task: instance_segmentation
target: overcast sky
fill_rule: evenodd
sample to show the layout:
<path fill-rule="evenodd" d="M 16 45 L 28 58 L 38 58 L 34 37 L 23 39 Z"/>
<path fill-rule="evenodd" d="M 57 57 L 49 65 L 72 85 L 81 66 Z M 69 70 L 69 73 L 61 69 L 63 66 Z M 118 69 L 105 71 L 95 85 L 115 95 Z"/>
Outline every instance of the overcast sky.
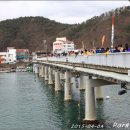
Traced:
<path fill-rule="evenodd" d="M 80 23 L 94 16 L 96 16 L 100 15 L 105 12 L 117 8 L 117 7 L 128 6 L 130 5 L 130 2 L 122 0 L 123 1 L 0 1 L 0 21 L 4 20 L 9 19 L 27 16 L 42 16 L 59 22 L 64 23 L 70 23 L 68 24 L 76 23 Z"/>

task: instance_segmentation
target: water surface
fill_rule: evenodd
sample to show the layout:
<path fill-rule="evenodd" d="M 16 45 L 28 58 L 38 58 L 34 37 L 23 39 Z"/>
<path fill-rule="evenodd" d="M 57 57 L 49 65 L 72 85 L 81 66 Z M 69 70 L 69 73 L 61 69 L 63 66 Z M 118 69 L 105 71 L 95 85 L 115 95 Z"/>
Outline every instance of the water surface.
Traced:
<path fill-rule="evenodd" d="M 76 101 L 64 102 L 64 92 L 55 93 L 53 86 L 49 86 L 44 82 L 43 78 L 40 78 L 32 73 L 24 72 L 18 72 L 16 73 L 0 73 L 0 130 L 4 129 L 7 130 L 21 129 L 22 130 L 36 130 L 40 129 L 45 130 L 45 129 L 49 130 L 53 130 L 70 129 L 73 124 L 78 124 L 84 119 L 85 111 L 84 104 L 85 100 L 84 95 L 84 90 L 80 94 L 80 101 Z M 105 120 L 107 128 L 112 128 L 113 122 L 126 123 L 130 122 L 130 102 L 129 98 L 130 96 L 130 92 L 124 95 L 120 96 L 118 94 L 120 87 L 119 85 L 113 85 L 109 86 L 104 86 L 105 94 L 110 96 L 109 100 L 100 101 L 96 102 L 97 116 L 97 120 Z"/>

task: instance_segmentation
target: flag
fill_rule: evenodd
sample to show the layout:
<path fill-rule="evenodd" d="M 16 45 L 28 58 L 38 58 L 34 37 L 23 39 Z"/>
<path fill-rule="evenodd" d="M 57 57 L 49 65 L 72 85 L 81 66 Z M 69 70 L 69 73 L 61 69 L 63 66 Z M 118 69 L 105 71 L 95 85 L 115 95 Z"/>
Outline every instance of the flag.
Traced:
<path fill-rule="evenodd" d="M 103 35 L 102 40 L 102 47 L 103 47 L 105 39 L 105 35 Z"/>
<path fill-rule="evenodd" d="M 112 27 L 111 40 L 111 48 L 113 48 L 114 36 L 114 16 L 112 16 Z"/>

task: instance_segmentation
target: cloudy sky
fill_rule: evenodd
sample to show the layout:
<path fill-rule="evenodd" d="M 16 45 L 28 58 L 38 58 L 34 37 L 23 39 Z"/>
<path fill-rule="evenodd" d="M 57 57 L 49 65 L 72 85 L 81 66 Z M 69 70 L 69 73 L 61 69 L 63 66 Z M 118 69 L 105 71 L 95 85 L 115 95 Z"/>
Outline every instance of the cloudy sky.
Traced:
<path fill-rule="evenodd" d="M 69 24 L 76 23 L 80 23 L 94 16 L 97 16 L 105 12 L 109 11 L 118 7 L 126 6 L 130 6 L 130 2 L 128 1 L 123 0 L 121 1 L 0 1 L 0 21 L 4 20 L 9 19 L 27 16 L 42 16 L 59 22 L 64 23 L 71 23 Z"/>

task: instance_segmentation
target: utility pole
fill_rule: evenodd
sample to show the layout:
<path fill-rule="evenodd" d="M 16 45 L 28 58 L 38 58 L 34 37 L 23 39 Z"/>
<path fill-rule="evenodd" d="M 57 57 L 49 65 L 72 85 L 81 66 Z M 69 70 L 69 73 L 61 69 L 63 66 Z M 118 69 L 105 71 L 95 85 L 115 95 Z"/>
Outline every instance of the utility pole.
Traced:
<path fill-rule="evenodd" d="M 47 51 L 47 47 L 46 40 L 43 40 L 44 45 L 44 49 L 46 53 L 46 57 L 48 61 Z"/>
<path fill-rule="evenodd" d="M 82 48 L 84 52 L 85 49 L 84 42 L 82 40 Z"/>
<path fill-rule="evenodd" d="M 92 44 L 93 50 L 95 47 L 95 41 L 94 39 Z"/>
<path fill-rule="evenodd" d="M 44 47 L 44 51 L 46 54 L 47 50 L 46 47 L 47 49 L 46 44 L 46 40 L 43 40 Z"/>

